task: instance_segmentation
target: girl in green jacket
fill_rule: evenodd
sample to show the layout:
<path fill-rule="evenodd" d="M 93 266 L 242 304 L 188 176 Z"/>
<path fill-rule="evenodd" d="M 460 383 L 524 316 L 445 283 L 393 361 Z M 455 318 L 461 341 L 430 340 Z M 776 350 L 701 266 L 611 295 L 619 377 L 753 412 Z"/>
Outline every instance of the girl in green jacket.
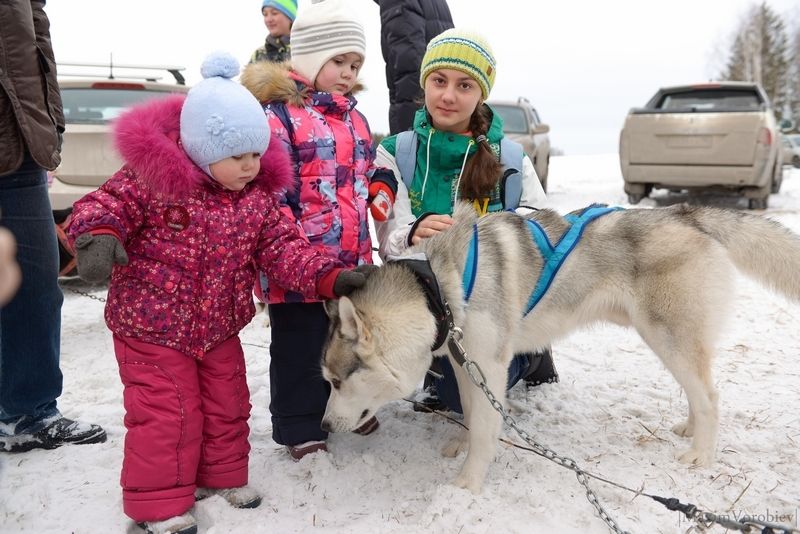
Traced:
<path fill-rule="evenodd" d="M 381 257 L 400 254 L 407 248 L 450 227 L 455 204 L 460 201 L 471 201 L 479 214 L 510 209 L 540 206 L 546 198 L 530 159 L 524 154 L 515 170 L 522 174 L 518 197 L 510 198 L 505 194 L 504 167 L 501 163 L 501 145 L 508 146 L 509 140 L 503 141 L 502 119 L 485 103 L 495 79 L 496 66 L 491 47 L 481 35 L 457 29 L 449 29 L 431 40 L 422 61 L 420 81 L 424 91 L 424 107 L 416 112 L 413 131 L 416 135 L 413 174 L 402 159 L 408 157 L 405 150 L 408 132 L 385 138 L 377 150 L 376 164 L 391 169 L 400 179 L 392 215 L 384 222 L 376 222 Z M 544 354 L 515 356 L 509 371 L 509 387 L 522 378 L 530 383 L 555 382 L 558 378 L 548 351 Z M 433 384 L 444 404 L 455 411 L 461 411 L 455 379 L 446 360 L 441 371 L 444 377 Z"/>

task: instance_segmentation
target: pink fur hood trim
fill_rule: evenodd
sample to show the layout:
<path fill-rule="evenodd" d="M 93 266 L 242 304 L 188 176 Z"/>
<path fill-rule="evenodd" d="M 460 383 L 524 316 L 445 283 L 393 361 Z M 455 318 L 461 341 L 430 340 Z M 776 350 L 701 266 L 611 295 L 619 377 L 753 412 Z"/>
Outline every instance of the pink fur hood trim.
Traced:
<path fill-rule="evenodd" d="M 155 99 L 136 106 L 122 114 L 113 125 L 113 137 L 115 146 L 125 162 L 145 185 L 154 192 L 174 197 L 182 197 L 199 188 L 213 183 L 213 179 L 191 161 L 180 144 L 180 115 L 185 95 L 172 95 L 167 97 Z M 268 148 L 261 158 L 261 169 L 253 184 L 275 194 L 281 194 L 293 185 L 293 171 L 289 155 L 279 140 L 272 138 Z"/>

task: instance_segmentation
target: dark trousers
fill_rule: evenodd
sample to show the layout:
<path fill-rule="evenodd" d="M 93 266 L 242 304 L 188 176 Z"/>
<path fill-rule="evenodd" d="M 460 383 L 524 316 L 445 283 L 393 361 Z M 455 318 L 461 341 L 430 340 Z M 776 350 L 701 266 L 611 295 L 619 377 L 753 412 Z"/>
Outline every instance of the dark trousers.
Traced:
<path fill-rule="evenodd" d="M 463 413 L 457 381 L 453 368 L 450 362 L 449 358 L 438 358 L 442 377 L 433 380 L 440 401 L 446 405 L 450 410 L 459 413 Z M 519 354 L 514 356 L 509 366 L 508 374 L 507 389 L 509 389 L 523 378 L 528 370 L 530 358 L 529 354 Z"/>
<path fill-rule="evenodd" d="M 307 441 L 327 439 L 327 433 L 320 429 L 329 394 L 329 385 L 323 380 L 320 366 L 323 346 L 326 339 L 329 321 L 321 303 L 285 303 L 281 304 L 270 304 L 268 308 L 271 325 L 270 366 L 270 386 L 271 400 L 269 408 L 271 414 L 274 442 L 285 445 L 296 445 Z"/>
<path fill-rule="evenodd" d="M 62 392 L 62 376 L 59 366 L 62 293 L 58 285 L 58 255 L 56 234 L 48 195 L 46 172 L 27 156 L 21 167 L 13 173 L 0 177 L 0 223 L 12 232 L 17 242 L 17 260 L 21 269 L 22 279 L 20 288 L 12 300 L 0 309 L 0 421 L 5 427 L 0 432 L 11 435 L 37 431 L 46 425 L 48 419 L 58 414 L 56 400 Z"/>

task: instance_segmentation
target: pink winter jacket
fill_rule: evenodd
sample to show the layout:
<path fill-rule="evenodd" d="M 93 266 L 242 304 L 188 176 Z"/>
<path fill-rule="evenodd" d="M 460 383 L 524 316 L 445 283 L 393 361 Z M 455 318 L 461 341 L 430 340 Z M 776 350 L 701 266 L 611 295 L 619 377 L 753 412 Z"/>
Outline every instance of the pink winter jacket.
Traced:
<path fill-rule="evenodd" d="M 243 71 L 240 82 L 263 104 L 273 138 L 281 140 L 295 160 L 295 188 L 281 200 L 283 212 L 298 222 L 311 244 L 321 251 L 340 260 L 347 267 L 372 263 L 372 250 L 368 220 L 368 199 L 369 177 L 376 169 L 370 131 L 365 117 L 355 107 L 357 102 L 353 97 L 314 92 L 310 84 L 288 69 L 286 64 L 261 62 L 248 65 Z M 295 293 L 287 286 L 273 279 L 267 272 L 265 292 L 269 303 L 304 302 L 311 300 Z M 292 128 L 291 133 L 274 110 L 276 105 L 281 105 Z"/>
<path fill-rule="evenodd" d="M 117 334 L 176 349 L 201 359 L 204 353 L 239 332 L 254 316 L 252 292 L 257 267 L 288 288 L 310 298 L 321 298 L 316 288 L 339 263 L 312 248 L 291 221 L 281 214 L 276 200 L 293 181 L 290 159 L 278 142 L 272 142 L 261 160 L 261 173 L 240 192 L 224 190 L 189 159 L 178 143 L 180 113 L 184 96 L 174 96 L 141 105 L 122 116 L 115 125 L 115 143 L 127 164 L 99 189 L 75 203 L 69 234 L 72 241 L 84 233 L 112 233 L 121 239 L 130 260 L 127 266 L 114 265 L 105 312 L 106 325 Z"/>

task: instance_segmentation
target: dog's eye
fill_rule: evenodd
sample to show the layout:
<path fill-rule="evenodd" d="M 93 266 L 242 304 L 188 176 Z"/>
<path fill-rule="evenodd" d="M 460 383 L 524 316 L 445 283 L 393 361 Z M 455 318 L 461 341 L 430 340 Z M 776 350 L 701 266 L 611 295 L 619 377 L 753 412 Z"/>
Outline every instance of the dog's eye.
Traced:
<path fill-rule="evenodd" d="M 337 390 L 339 389 L 341 385 L 341 381 L 339 379 L 335 378 L 331 379 L 331 384 L 333 388 Z"/>

